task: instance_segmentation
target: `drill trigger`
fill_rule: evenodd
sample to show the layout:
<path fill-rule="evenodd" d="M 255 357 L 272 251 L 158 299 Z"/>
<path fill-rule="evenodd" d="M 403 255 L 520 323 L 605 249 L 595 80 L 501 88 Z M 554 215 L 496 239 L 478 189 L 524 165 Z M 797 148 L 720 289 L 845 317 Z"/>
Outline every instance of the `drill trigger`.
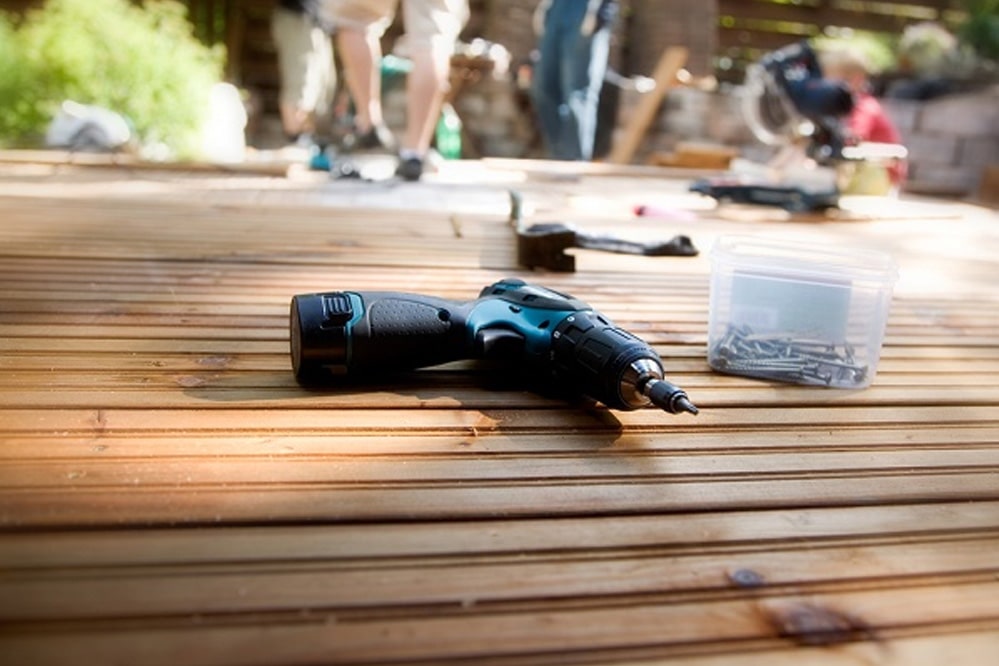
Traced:
<path fill-rule="evenodd" d="M 480 329 L 476 334 L 475 345 L 478 356 L 485 359 L 515 359 L 525 352 L 525 336 L 511 329 L 497 327 Z"/>

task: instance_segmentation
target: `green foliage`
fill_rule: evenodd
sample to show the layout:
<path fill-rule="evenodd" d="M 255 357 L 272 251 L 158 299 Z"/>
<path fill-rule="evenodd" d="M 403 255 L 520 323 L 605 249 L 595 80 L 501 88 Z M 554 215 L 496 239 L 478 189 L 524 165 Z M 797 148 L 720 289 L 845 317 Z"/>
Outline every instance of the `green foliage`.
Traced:
<path fill-rule="evenodd" d="M 45 122 L 45 118 L 38 113 L 36 106 L 25 93 L 33 84 L 34 77 L 30 70 L 30 63 L 19 46 L 12 19 L 0 11 L 0 101 L 0 145 L 15 143 L 14 138 L 23 140 L 29 138 L 33 131 Z"/>
<path fill-rule="evenodd" d="M 958 36 L 962 42 L 972 48 L 980 57 L 999 62 L 999 0 L 966 0 L 965 4 L 968 12 L 968 18 L 958 29 Z"/>
<path fill-rule="evenodd" d="M 0 95 L 13 103 L 0 106 L 0 140 L 15 141 L 41 134 L 61 102 L 67 99 L 108 108 L 129 117 L 143 141 L 161 141 L 181 155 L 194 152 L 212 85 L 221 78 L 222 51 L 207 48 L 194 38 L 183 5 L 173 0 L 151 0 L 140 7 L 126 0 L 49 0 L 42 9 L 30 12 L 17 30 L 11 32 L 9 20 L 0 30 L 0 62 L 6 63 L 10 51 L 12 67 L 0 66 Z"/>
<path fill-rule="evenodd" d="M 950 70 L 957 54 L 957 39 L 943 26 L 934 22 L 923 22 L 907 26 L 903 32 L 898 44 L 900 67 L 904 72 L 925 76 L 936 76 L 941 75 Z"/>
<path fill-rule="evenodd" d="M 879 74 L 894 69 L 897 65 L 894 41 L 887 34 L 860 30 L 839 31 L 836 36 L 825 35 L 817 37 L 813 40 L 815 48 L 820 51 L 846 49 L 859 53 L 864 59 L 870 74 Z"/>

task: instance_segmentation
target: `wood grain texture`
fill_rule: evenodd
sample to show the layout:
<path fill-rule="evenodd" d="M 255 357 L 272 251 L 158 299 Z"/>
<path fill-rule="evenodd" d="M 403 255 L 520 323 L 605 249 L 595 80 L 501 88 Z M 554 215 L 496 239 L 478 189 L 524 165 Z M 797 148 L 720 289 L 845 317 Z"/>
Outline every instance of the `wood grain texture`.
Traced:
<path fill-rule="evenodd" d="M 999 234 L 994 213 L 958 204 L 925 203 L 926 221 L 900 221 L 896 208 L 866 222 L 745 221 L 704 210 L 685 229 L 705 251 L 719 234 L 749 232 L 871 244 L 892 251 L 903 269 L 876 381 L 863 392 L 817 389 L 715 374 L 705 362 L 709 258 L 650 260 L 584 253 L 575 274 L 529 274 L 518 268 L 506 213 L 456 212 L 439 203 L 433 180 L 398 192 L 372 185 L 372 203 L 426 192 L 427 206 L 406 211 L 333 205 L 339 186 L 233 176 L 215 191 L 204 174 L 119 173 L 112 169 L 33 172 L 0 165 L 0 286 L 0 655 L 11 664 L 567 664 L 991 664 L 999 649 L 999 346 L 993 269 Z M 492 281 L 513 274 L 577 295 L 651 343 L 703 412 L 675 417 L 652 409 L 623 413 L 547 392 L 468 360 L 332 391 L 305 390 L 294 383 L 288 356 L 287 310 L 291 294 L 341 288 L 415 291 L 464 300 Z M 549 207 L 541 214 L 605 232 L 614 220 L 590 212 L 597 191 L 612 209 L 649 186 L 683 189 L 683 181 L 655 181 L 646 168 L 585 168 L 575 180 L 536 176 L 563 166 L 505 161 L 496 172 L 525 171 L 524 191 Z M 664 222 L 625 218 L 615 224 L 638 239 L 663 234 Z M 80 182 L 103 194 L 81 196 Z"/>

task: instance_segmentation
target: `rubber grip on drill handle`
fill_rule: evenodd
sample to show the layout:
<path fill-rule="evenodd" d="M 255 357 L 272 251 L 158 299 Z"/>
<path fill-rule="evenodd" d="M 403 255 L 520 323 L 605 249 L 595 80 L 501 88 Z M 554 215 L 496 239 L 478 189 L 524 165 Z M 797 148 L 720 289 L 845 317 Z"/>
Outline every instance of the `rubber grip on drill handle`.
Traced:
<path fill-rule="evenodd" d="M 295 331 L 292 332 L 296 372 L 300 380 L 313 381 L 340 376 L 355 378 L 431 366 L 468 357 L 463 304 L 430 296 L 392 292 L 332 292 L 294 297 L 292 327 L 300 326 L 298 350 L 294 342 Z M 338 307 L 348 307 L 350 312 L 329 314 Z M 335 301 L 342 304 L 331 308 L 330 303 Z"/>

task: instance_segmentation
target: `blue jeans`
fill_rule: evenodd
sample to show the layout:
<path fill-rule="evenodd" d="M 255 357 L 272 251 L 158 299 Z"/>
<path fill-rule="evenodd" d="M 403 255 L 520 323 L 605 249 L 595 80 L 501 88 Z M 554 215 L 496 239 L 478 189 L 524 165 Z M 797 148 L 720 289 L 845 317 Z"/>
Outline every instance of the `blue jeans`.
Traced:
<path fill-rule="evenodd" d="M 611 30 L 609 25 L 601 27 L 590 36 L 582 35 L 580 29 L 585 16 L 587 2 L 580 0 L 553 0 L 546 17 L 544 31 L 539 44 L 540 59 L 534 70 L 533 99 L 550 158 L 566 160 L 591 160 L 597 124 L 599 96 L 607 66 Z"/>

